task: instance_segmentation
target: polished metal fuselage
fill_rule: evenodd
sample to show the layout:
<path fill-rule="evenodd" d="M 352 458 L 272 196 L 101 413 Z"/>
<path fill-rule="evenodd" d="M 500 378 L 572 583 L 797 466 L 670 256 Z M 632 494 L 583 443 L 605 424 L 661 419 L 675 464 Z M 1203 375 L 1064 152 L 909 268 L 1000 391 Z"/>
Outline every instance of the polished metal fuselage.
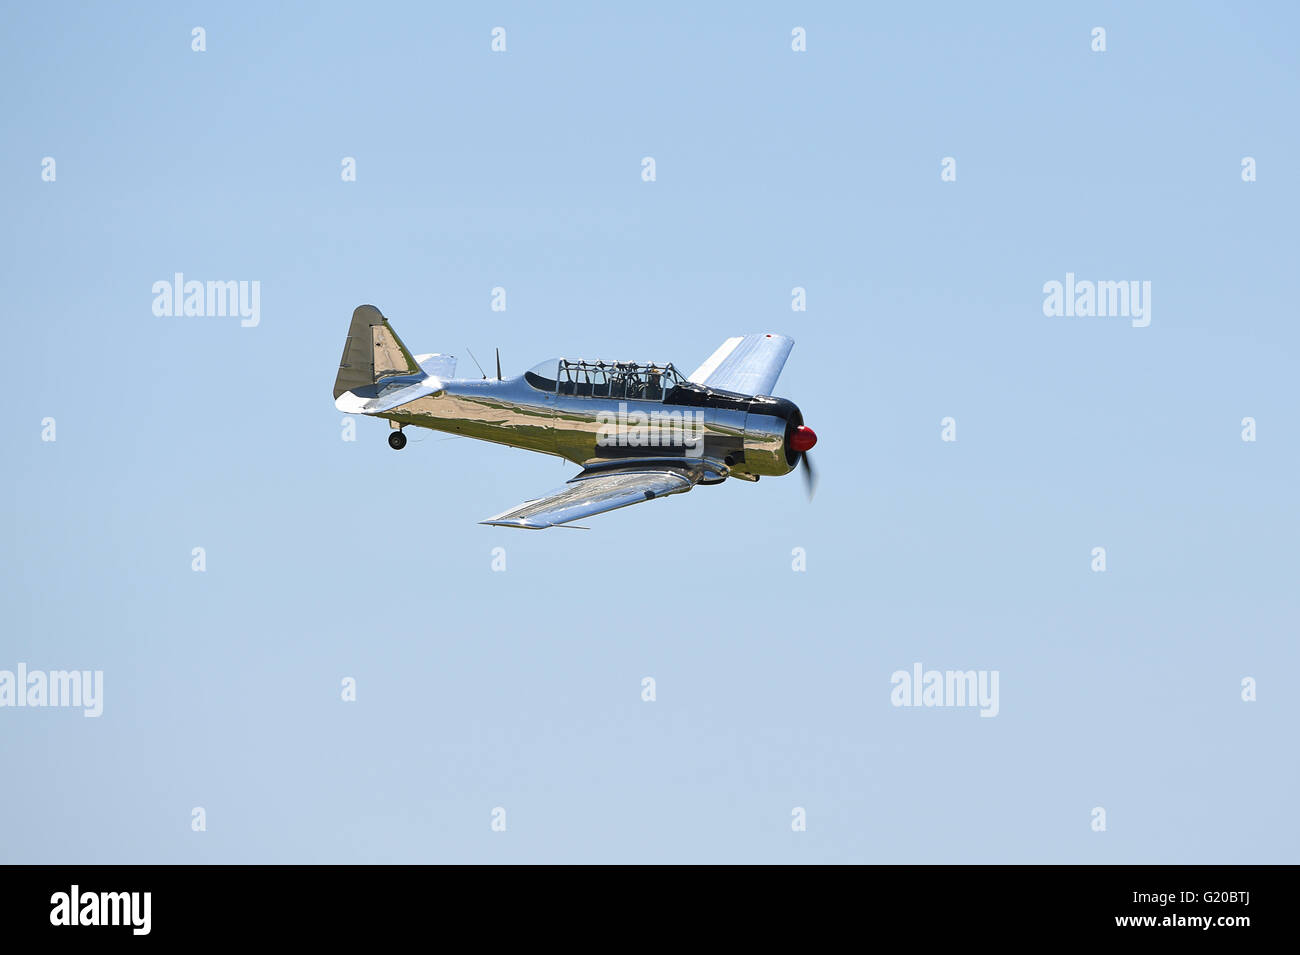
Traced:
<path fill-rule="evenodd" d="M 683 405 L 660 400 L 614 399 L 560 394 L 538 390 L 520 376 L 503 380 L 453 379 L 438 382 L 438 389 L 376 416 L 386 418 L 401 426 L 416 426 L 558 456 L 586 468 L 665 461 L 686 466 L 699 466 L 720 478 L 728 475 L 752 480 L 762 475 L 782 475 L 792 470 L 795 463 L 786 447 L 787 419 L 775 414 L 757 413 L 749 407 L 716 407 Z"/>

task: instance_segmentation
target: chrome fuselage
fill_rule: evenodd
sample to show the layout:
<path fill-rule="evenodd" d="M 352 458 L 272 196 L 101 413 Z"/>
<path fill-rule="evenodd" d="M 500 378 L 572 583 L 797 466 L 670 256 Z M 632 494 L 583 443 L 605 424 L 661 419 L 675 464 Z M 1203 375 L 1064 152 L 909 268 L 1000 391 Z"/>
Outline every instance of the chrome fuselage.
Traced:
<path fill-rule="evenodd" d="M 803 422 L 798 408 L 786 399 L 740 395 L 691 384 L 671 386 L 660 400 L 591 397 L 538 389 L 523 376 L 505 379 L 451 379 L 439 382 L 438 389 L 376 416 L 389 419 L 397 426 L 415 426 L 558 456 L 588 469 L 614 464 L 672 461 L 687 467 L 699 466 L 720 478 L 731 476 L 755 481 L 759 476 L 788 474 L 799 458 L 788 446 L 788 434 Z M 386 379 L 384 389 L 402 387 L 408 379 Z"/>

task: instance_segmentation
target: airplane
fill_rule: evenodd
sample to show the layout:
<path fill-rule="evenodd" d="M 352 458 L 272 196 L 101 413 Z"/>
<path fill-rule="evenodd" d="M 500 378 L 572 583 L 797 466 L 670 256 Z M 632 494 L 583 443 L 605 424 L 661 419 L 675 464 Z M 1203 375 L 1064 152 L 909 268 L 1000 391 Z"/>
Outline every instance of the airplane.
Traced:
<path fill-rule="evenodd" d="M 390 421 L 389 445 L 399 451 L 408 443 L 403 428 L 415 426 L 558 456 L 583 469 L 560 488 L 479 522 L 487 525 L 538 530 L 561 526 L 587 528 L 572 522 L 626 506 L 721 483 L 729 477 L 755 482 L 762 476 L 781 476 L 802 464 L 810 498 L 816 484 L 808 453 L 818 440 L 794 402 L 770 395 L 794 342 L 786 336 L 764 333 L 729 338 L 689 376 L 670 364 L 551 359 L 514 378 L 502 378 L 498 350 L 496 378 L 456 378 L 456 357 L 437 353 L 412 355 L 377 307 L 362 304 L 353 314 L 333 390 L 337 410 Z"/>

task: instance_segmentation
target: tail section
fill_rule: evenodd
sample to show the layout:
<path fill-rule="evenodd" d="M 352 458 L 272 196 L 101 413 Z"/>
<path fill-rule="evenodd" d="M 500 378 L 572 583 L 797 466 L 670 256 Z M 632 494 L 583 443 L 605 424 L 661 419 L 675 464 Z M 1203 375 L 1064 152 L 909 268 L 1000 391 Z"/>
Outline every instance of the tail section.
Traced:
<path fill-rule="evenodd" d="M 347 392 L 373 385 L 382 378 L 398 375 L 422 375 L 421 368 L 379 310 L 371 305 L 362 305 L 354 311 L 333 391 L 335 399 Z"/>

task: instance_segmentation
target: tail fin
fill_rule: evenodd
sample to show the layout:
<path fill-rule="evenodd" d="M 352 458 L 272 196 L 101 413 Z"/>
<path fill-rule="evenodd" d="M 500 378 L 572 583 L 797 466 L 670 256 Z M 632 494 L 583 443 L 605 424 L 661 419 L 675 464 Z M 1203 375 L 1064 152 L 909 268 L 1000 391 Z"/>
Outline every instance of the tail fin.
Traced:
<path fill-rule="evenodd" d="M 380 311 L 372 305 L 362 305 L 354 311 L 335 383 L 333 394 L 336 399 L 346 392 L 373 384 L 381 378 L 397 375 L 421 374 L 420 366 L 398 337 Z"/>

